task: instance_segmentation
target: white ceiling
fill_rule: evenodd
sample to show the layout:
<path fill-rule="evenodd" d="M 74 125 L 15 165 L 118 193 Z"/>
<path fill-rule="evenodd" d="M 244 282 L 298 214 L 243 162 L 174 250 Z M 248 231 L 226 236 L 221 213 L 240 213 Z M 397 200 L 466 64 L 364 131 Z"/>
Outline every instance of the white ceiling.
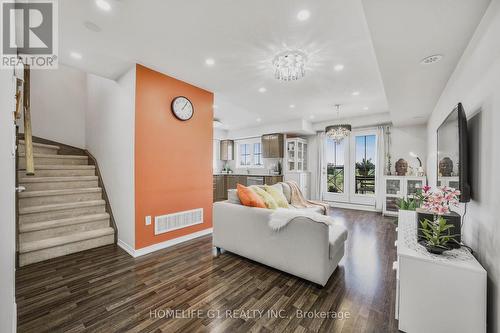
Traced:
<path fill-rule="evenodd" d="M 426 122 L 487 8 L 491 0 L 362 0 L 384 84 L 392 120 L 396 125 L 407 125 Z M 419 64 L 422 59 L 433 54 L 441 54 L 445 57 L 438 63 L 427 65 Z"/>
<path fill-rule="evenodd" d="M 489 0 L 373 0 L 359 0 L 259 0 L 245 1 L 223 0 L 210 1 L 204 0 L 109 0 L 113 10 L 107 12 L 98 9 L 94 0 L 59 0 L 60 60 L 64 63 L 110 78 L 116 78 L 134 63 L 138 62 L 177 78 L 214 92 L 216 97 L 215 115 L 230 129 L 258 126 L 257 118 L 261 118 L 261 125 L 303 118 L 315 122 L 336 119 L 333 104 L 343 104 L 341 118 L 367 116 L 390 112 L 394 122 L 407 123 L 426 120 L 413 118 L 417 115 L 425 117 L 429 114 L 486 7 Z M 287 47 L 301 49 L 307 52 L 309 59 L 306 77 L 296 82 L 280 82 L 274 79 L 271 63 L 273 56 Z M 422 68 L 417 61 L 432 53 L 445 53 L 445 59 L 432 67 Z M 309 21 L 299 21 L 296 16 L 303 8 L 312 12 Z M 101 31 L 95 32 L 83 27 L 86 20 L 97 25 Z M 80 52 L 84 57 L 78 61 L 69 56 L 72 51 Z M 333 66 L 340 63 L 346 66 L 342 72 L 335 72 Z M 206 66 L 205 58 L 214 58 L 215 66 Z M 257 91 L 260 87 L 268 89 L 264 94 Z M 352 91 L 360 91 L 360 96 L 352 96 Z M 389 98 L 387 102 L 384 84 Z"/>

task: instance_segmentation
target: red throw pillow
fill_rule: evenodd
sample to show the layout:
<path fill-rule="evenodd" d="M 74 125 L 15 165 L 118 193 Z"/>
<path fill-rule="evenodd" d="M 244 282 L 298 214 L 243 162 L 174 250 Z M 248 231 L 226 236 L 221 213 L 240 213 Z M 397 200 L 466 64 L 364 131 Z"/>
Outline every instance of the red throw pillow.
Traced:
<path fill-rule="evenodd" d="M 237 184 L 237 190 L 238 196 L 242 204 L 246 206 L 253 207 L 262 208 L 266 208 L 266 206 L 264 202 L 260 196 L 254 192 L 251 188 L 244 186 L 240 184 Z"/>

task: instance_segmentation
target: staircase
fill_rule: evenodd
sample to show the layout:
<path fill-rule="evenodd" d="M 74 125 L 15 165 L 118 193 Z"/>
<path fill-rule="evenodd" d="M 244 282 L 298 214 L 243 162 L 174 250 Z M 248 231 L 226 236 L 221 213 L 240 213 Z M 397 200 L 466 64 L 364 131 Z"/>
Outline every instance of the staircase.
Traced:
<path fill-rule="evenodd" d="M 110 216 L 106 211 L 106 203 L 103 199 L 102 190 L 99 186 L 95 166 L 88 164 L 88 157 L 79 155 L 60 155 L 58 146 L 37 143 L 33 143 L 35 172 L 34 176 L 26 176 L 25 144 L 20 139 L 18 154 L 18 185 L 26 190 L 18 194 L 19 265 L 22 266 L 60 256 L 92 248 L 114 243 L 114 230 L 110 225 Z"/>

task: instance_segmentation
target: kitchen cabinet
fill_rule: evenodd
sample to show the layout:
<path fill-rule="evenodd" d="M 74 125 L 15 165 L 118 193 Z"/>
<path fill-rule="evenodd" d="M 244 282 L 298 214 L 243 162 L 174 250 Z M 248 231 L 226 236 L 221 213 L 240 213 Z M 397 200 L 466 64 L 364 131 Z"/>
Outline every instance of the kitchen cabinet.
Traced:
<path fill-rule="evenodd" d="M 213 177 L 214 181 L 214 202 L 219 201 L 226 200 L 227 198 L 226 181 L 226 177 L 222 175 L 217 175 Z"/>
<path fill-rule="evenodd" d="M 284 135 L 277 133 L 275 134 L 269 134 L 263 135 L 261 139 L 262 144 L 263 158 L 284 158 Z"/>
<path fill-rule="evenodd" d="M 303 172 L 307 171 L 307 163 L 308 147 L 307 140 L 299 138 L 286 139 L 287 159 L 287 172 Z"/>
<path fill-rule="evenodd" d="M 272 176 L 256 175 L 235 175 L 230 174 L 226 175 L 213 175 L 213 202 L 227 200 L 227 193 L 228 189 L 236 189 L 238 183 L 247 186 L 254 184 L 260 184 L 273 185 L 283 181 L 283 176 L 277 175 Z M 254 180 L 258 180 L 257 182 Z"/>
<path fill-rule="evenodd" d="M 264 179 L 264 184 L 269 185 L 273 185 L 275 184 L 283 181 L 283 176 L 265 176 Z"/>
<path fill-rule="evenodd" d="M 220 160 L 227 161 L 234 160 L 234 141 L 232 140 L 221 140 L 220 143 Z"/>

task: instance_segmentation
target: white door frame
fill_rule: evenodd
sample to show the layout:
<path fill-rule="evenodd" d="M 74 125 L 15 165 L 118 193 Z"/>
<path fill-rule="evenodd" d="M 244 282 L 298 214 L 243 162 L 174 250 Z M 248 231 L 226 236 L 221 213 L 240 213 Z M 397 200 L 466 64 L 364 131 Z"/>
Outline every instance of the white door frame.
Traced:
<path fill-rule="evenodd" d="M 355 187 L 355 176 L 356 154 L 356 136 L 362 136 L 375 135 L 375 159 L 373 162 L 377 171 L 378 167 L 377 162 L 377 142 L 378 138 L 376 129 L 365 129 L 361 130 L 353 131 L 350 137 L 351 146 L 350 153 L 350 165 L 349 169 L 351 170 L 350 175 L 350 203 L 364 205 L 375 206 L 376 202 L 376 193 L 372 194 L 356 194 Z M 375 184 L 377 184 L 377 175 L 375 170 Z"/>
<path fill-rule="evenodd" d="M 323 193 L 322 194 L 323 200 L 335 202 L 369 206 L 375 206 L 376 202 L 376 194 L 355 194 L 355 167 L 356 159 L 355 144 L 356 136 L 375 135 L 376 139 L 375 144 L 375 149 L 378 149 L 377 145 L 378 135 L 376 128 L 368 129 L 353 130 L 349 138 L 344 139 L 345 144 L 344 155 L 344 193 L 329 193 L 326 184 L 322 184 Z M 374 163 L 377 169 L 380 167 L 377 162 L 377 151 L 376 151 Z M 324 173 L 326 174 L 327 164 L 326 160 L 319 162 L 324 163 Z M 325 144 L 325 155 L 329 145 Z M 375 171 L 375 182 L 377 185 L 377 177 Z M 323 180 L 327 183 L 327 177 Z"/>

